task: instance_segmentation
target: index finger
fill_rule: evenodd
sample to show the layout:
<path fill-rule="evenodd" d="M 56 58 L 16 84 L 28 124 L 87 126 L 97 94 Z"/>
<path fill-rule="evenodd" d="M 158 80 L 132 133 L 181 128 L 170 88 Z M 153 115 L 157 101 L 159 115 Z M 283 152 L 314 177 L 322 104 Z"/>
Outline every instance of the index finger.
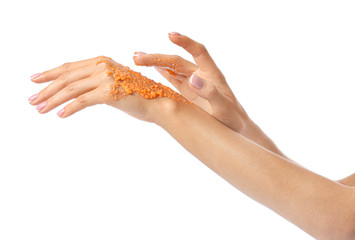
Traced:
<path fill-rule="evenodd" d="M 162 68 L 166 68 L 174 71 L 181 74 L 186 75 L 190 75 L 199 68 L 196 65 L 191 62 L 184 59 L 179 56 L 175 55 L 153 54 L 146 54 L 144 55 L 135 55 L 134 60 L 136 65 L 150 66 L 154 66 Z"/>
<path fill-rule="evenodd" d="M 195 41 L 188 37 L 175 32 L 171 33 L 169 33 L 169 37 L 172 42 L 179 46 L 183 48 L 192 55 L 195 61 L 199 68 L 205 71 L 212 70 L 218 70 L 218 68 L 204 45 L 200 43 Z"/>
<path fill-rule="evenodd" d="M 85 66 L 93 63 L 98 61 L 99 57 L 94 58 L 70 63 L 65 63 L 60 66 L 55 68 L 35 75 L 31 80 L 36 83 L 42 83 L 51 81 L 59 77 L 62 73 L 66 71 L 71 70 Z"/>

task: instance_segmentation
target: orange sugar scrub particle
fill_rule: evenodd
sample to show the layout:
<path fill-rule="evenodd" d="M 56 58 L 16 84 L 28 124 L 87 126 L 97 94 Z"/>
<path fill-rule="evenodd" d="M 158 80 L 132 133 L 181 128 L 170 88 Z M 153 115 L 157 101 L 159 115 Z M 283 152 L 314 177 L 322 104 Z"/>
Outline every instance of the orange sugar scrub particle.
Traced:
<path fill-rule="evenodd" d="M 167 97 L 177 101 L 180 101 L 186 103 L 191 103 L 181 95 L 168 87 L 154 81 L 144 76 L 139 73 L 134 71 L 127 67 L 115 62 L 115 61 L 108 57 L 104 57 L 96 64 L 105 63 L 109 69 L 107 73 L 108 76 L 112 76 L 114 79 L 114 83 L 111 85 L 109 93 L 111 94 L 116 101 L 126 96 L 131 94 L 136 93 L 146 99 L 151 99 L 163 97 Z"/>
<path fill-rule="evenodd" d="M 172 58 L 168 58 L 164 57 L 165 58 L 159 58 L 152 60 L 154 61 L 154 65 L 163 67 L 167 67 L 173 70 L 177 68 L 177 64 L 178 64 L 176 60 Z"/>
<path fill-rule="evenodd" d="M 167 71 L 169 75 L 176 76 L 176 73 L 173 71 L 169 69 L 163 69 Z"/>
<path fill-rule="evenodd" d="M 153 62 L 155 66 L 159 66 L 166 71 L 169 75 L 176 76 L 176 73 L 173 71 L 177 68 L 177 64 L 178 64 L 176 60 L 172 58 L 156 58 L 158 59 L 154 59 Z"/>

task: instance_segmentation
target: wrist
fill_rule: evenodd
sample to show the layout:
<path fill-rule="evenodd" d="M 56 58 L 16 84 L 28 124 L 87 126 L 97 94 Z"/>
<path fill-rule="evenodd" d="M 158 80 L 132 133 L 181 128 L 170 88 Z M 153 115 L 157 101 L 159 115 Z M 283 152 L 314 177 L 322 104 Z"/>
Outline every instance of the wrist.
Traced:
<path fill-rule="evenodd" d="M 163 97 L 164 98 L 159 98 L 154 100 L 154 103 L 150 105 L 149 112 L 149 121 L 158 125 L 159 126 L 164 127 L 167 123 L 171 122 L 174 117 L 176 114 L 181 104 L 184 104 L 171 99 Z"/>
<path fill-rule="evenodd" d="M 230 128 L 234 131 L 240 134 L 242 133 L 251 127 L 252 120 L 251 122 L 251 120 L 247 114 L 241 106 L 237 106 L 237 107 L 233 106 L 217 114 L 213 114 L 213 116 L 219 120 L 225 125 Z"/>

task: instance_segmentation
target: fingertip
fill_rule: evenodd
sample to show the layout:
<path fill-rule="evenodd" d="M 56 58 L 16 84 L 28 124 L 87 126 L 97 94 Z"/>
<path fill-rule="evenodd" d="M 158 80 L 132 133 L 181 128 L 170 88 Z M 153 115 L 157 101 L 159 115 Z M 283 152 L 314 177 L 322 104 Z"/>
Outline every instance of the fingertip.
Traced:
<path fill-rule="evenodd" d="M 147 55 L 147 53 L 143 52 L 135 52 L 134 55 L 134 57 L 137 57 Z"/>
<path fill-rule="evenodd" d="M 135 52 L 133 58 L 134 61 L 136 65 L 143 65 L 142 60 L 142 58 L 140 57 L 147 55 L 145 52 Z"/>
<path fill-rule="evenodd" d="M 31 81 L 35 83 L 40 83 L 43 79 L 43 73 L 37 73 L 31 76 L 30 77 Z"/>
<path fill-rule="evenodd" d="M 42 73 L 38 73 L 34 74 L 31 76 L 29 77 L 32 79 L 34 79 L 40 76 Z"/>
<path fill-rule="evenodd" d="M 57 116 L 63 119 L 64 118 L 66 118 L 73 114 L 73 111 L 72 113 L 68 107 L 67 106 L 69 105 L 65 106 L 64 108 L 57 112 Z"/>
<path fill-rule="evenodd" d="M 141 60 L 137 57 L 134 57 L 133 59 L 136 66 L 142 65 L 142 64 Z"/>
<path fill-rule="evenodd" d="M 28 100 L 30 103 L 37 99 L 39 94 L 37 93 L 33 95 L 28 98 Z"/>
<path fill-rule="evenodd" d="M 170 31 L 169 36 L 182 36 L 180 33 L 176 32 L 171 32 Z"/>
<path fill-rule="evenodd" d="M 35 83 L 40 83 L 39 79 L 37 78 L 33 79 L 30 80 Z"/>
<path fill-rule="evenodd" d="M 58 117 L 63 118 L 64 112 L 64 108 L 62 109 L 61 110 L 57 112 Z"/>
<path fill-rule="evenodd" d="M 62 119 L 63 119 L 68 117 L 72 114 L 64 114 L 61 116 L 57 116 Z M 57 115 L 58 115 L 58 114 L 57 113 Z"/>
<path fill-rule="evenodd" d="M 35 106 L 42 102 L 43 100 L 43 98 L 38 96 L 37 98 L 31 101 L 29 101 L 30 104 L 34 106 Z"/>
<path fill-rule="evenodd" d="M 180 37 L 184 36 L 179 33 L 175 32 L 170 32 L 168 35 L 170 40 L 174 43 L 176 42 L 174 41 L 177 41 Z"/>
<path fill-rule="evenodd" d="M 170 35 L 170 38 L 171 42 L 185 49 L 186 50 L 187 50 L 186 48 L 190 45 L 192 44 L 192 39 L 191 39 L 185 35 Z"/>

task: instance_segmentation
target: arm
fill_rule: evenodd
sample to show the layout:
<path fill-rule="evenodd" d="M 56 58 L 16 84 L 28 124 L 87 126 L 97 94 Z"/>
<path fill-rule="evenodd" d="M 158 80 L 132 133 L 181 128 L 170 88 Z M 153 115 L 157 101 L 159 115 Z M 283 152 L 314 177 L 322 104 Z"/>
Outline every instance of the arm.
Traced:
<path fill-rule="evenodd" d="M 343 179 L 337 181 L 340 183 L 348 186 L 350 186 L 355 187 L 355 173 Z"/>
<path fill-rule="evenodd" d="M 213 116 L 229 128 L 252 141 L 281 156 L 286 157 L 278 148 L 274 142 L 249 118 L 246 112 L 228 85 L 223 73 L 221 72 L 204 46 L 186 36 L 174 32 L 169 34 L 169 39 L 175 44 L 183 48 L 193 56 L 195 63 L 186 60 L 176 55 L 152 54 L 147 54 L 143 52 L 136 52 L 134 59 L 136 65 L 143 66 L 154 66 L 161 75 L 165 78 L 186 98 L 200 107 Z"/>
<path fill-rule="evenodd" d="M 252 198 L 270 208 L 315 237 L 325 239 L 350 239 L 354 237 L 355 231 L 354 188 L 348 187 L 329 180 L 311 172 L 245 138 L 195 105 L 186 104 L 164 97 L 148 100 L 143 98 L 148 93 L 161 93 L 163 89 L 155 89 L 158 85 L 124 67 L 119 67 L 118 72 L 112 73 L 112 65 L 105 62 L 97 64 L 108 58 L 99 57 L 78 62 L 65 64 L 59 67 L 31 77 L 34 83 L 52 82 L 45 89 L 29 98 L 30 103 L 37 106 L 37 110 L 41 113 L 46 113 L 58 106 L 74 98 L 76 98 L 57 113 L 60 117 L 65 118 L 89 106 L 105 103 L 121 110 L 137 118 L 157 123 L 167 131 L 189 151 L 209 167 L 237 188 Z M 114 85 L 130 81 L 127 77 L 139 85 L 150 87 L 137 92 L 128 85 L 121 85 L 120 94 L 129 94 L 118 100 L 107 93 Z"/>
<path fill-rule="evenodd" d="M 283 153 L 276 145 L 262 130 L 259 126 L 250 119 L 246 112 L 230 88 L 224 76 L 209 54 L 205 46 L 193 40 L 186 36 L 174 32 L 169 34 L 169 39 L 175 44 L 181 47 L 191 54 L 194 59 L 195 63 L 186 60 L 176 55 L 152 54 L 148 54 L 141 52 L 137 52 L 134 57 L 135 65 L 146 66 L 154 66 L 161 75 L 165 78 L 186 98 L 207 112 L 222 123 L 237 133 L 253 142 L 290 161 L 293 161 Z M 355 174 L 338 182 L 345 185 L 351 186 L 355 186 Z"/>
<path fill-rule="evenodd" d="M 254 143 L 225 126 L 205 112 L 195 106 L 184 106 L 180 104 L 172 103 L 156 122 L 169 133 L 183 146 L 206 165 L 242 192 L 276 212 L 308 233 L 318 239 L 353 239 L 355 235 L 355 189 L 337 183 L 307 170 L 282 157 L 277 155 Z"/>

